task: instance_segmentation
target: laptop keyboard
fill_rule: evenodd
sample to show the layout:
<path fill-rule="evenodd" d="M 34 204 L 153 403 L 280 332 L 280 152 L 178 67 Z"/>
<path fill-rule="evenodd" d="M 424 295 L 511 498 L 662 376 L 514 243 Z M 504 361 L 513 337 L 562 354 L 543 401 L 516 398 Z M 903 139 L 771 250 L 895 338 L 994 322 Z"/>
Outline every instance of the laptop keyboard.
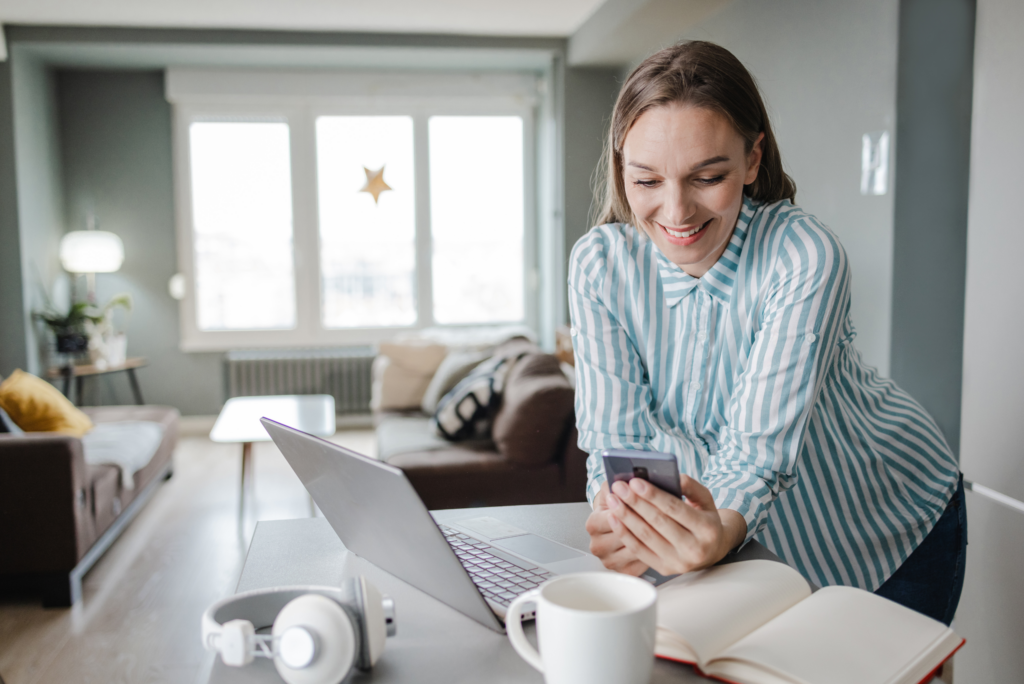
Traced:
<path fill-rule="evenodd" d="M 494 603 L 507 607 L 516 596 L 539 585 L 554 575 L 539 567 L 531 565 L 526 561 L 518 559 L 513 562 L 512 558 L 490 545 L 444 525 L 439 525 L 440 529 L 448 542 L 482 594 Z"/>

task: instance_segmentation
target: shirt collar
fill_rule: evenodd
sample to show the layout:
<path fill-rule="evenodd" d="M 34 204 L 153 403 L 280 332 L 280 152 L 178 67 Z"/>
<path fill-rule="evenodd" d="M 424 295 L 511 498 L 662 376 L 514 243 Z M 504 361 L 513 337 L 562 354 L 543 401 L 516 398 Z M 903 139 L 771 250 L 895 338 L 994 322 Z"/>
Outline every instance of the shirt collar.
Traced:
<path fill-rule="evenodd" d="M 666 302 L 670 308 L 676 305 L 696 288 L 700 287 L 725 304 L 730 300 L 742 251 L 748 232 L 749 223 L 753 217 L 757 205 L 745 195 L 735 229 L 726 250 L 719 259 L 702 278 L 694 278 L 686 273 L 678 266 L 670 261 L 655 247 L 658 268 Z"/>

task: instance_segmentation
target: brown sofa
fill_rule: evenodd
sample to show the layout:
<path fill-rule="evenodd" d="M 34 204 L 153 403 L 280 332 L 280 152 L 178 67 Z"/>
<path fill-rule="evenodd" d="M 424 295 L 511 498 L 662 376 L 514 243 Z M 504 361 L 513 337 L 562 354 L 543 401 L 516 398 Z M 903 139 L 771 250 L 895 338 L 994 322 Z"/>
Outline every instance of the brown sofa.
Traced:
<path fill-rule="evenodd" d="M 83 409 L 96 424 L 124 421 L 150 421 L 163 425 L 162 440 L 148 463 L 134 474 L 132 490 L 122 486 L 120 469 L 113 465 L 85 463 L 82 439 L 54 433 L 0 434 L 0 586 L 31 589 L 40 592 L 45 606 L 71 606 L 81 595 L 81 578 L 113 543 L 172 471 L 172 454 L 177 443 L 179 414 L 176 409 L 159 406 L 114 406 Z"/>
<path fill-rule="evenodd" d="M 573 405 L 575 391 L 560 369 L 558 360 L 550 354 L 531 353 L 518 360 L 506 379 L 501 406 L 493 420 L 492 439 L 478 442 L 447 442 L 435 434 L 428 415 L 421 412 L 377 412 L 375 416 L 379 458 L 403 470 L 429 509 L 572 502 L 585 501 L 586 471 L 586 454 L 578 448 Z"/>

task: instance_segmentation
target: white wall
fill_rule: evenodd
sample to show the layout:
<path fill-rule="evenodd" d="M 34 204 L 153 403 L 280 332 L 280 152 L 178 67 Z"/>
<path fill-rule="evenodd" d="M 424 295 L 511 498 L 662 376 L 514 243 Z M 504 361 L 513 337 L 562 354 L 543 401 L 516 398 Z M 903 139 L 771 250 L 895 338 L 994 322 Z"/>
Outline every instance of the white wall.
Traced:
<path fill-rule="evenodd" d="M 1024 361 L 1022 357 L 1024 282 L 1020 277 L 1024 242 L 1024 227 L 1019 198 L 1024 182 L 1024 130 L 1021 126 L 1021 113 L 1024 109 L 1024 45 L 1019 32 L 1024 23 L 1024 4 L 1018 0 L 979 0 L 976 24 L 964 345 L 961 462 L 965 477 L 1024 501 L 1024 443 L 1020 427 L 1024 398 Z M 1020 681 L 1024 670 L 1024 651 L 1019 647 L 1024 629 L 1024 593 L 1020 581 L 1024 532 L 1024 516 L 973 495 L 969 500 L 969 549 L 965 591 L 955 625 L 969 641 L 956 663 L 956 681 L 971 682 Z"/>
<path fill-rule="evenodd" d="M 736 0 L 680 37 L 715 41 L 732 51 L 756 77 L 767 101 L 787 169 L 797 182 L 797 202 L 833 228 L 849 253 L 853 271 L 852 316 L 859 335 L 856 343 L 866 361 L 888 376 L 890 360 L 893 236 L 893 195 L 860 196 L 861 134 L 884 129 L 895 131 L 898 22 L 898 0 L 771 0 Z"/>

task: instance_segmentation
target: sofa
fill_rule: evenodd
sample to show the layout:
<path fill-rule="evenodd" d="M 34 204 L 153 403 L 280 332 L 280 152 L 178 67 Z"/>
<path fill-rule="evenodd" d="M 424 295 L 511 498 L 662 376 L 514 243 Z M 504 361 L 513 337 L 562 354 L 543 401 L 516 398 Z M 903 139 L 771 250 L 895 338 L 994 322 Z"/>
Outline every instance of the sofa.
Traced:
<path fill-rule="evenodd" d="M 81 596 L 82 576 L 95 564 L 172 472 L 172 455 L 178 440 L 179 411 L 168 407 L 148 405 L 82 408 L 96 426 L 92 432 L 80 438 L 52 432 L 0 433 L 0 587 L 39 592 L 45 606 L 72 606 Z M 92 450 L 133 448 L 142 439 L 149 440 L 141 450 L 129 455 L 142 467 L 128 475 L 123 468 L 105 463 L 86 463 L 84 443 Z M 140 438 L 132 439 L 133 429 Z"/>
<path fill-rule="evenodd" d="M 429 509 L 573 502 L 586 501 L 586 454 L 577 447 L 572 370 L 553 355 L 542 352 L 534 343 L 520 337 L 505 342 L 455 345 L 419 340 L 403 344 L 383 345 L 373 367 L 373 408 L 379 459 L 402 469 Z M 488 434 L 480 438 L 452 442 L 439 435 L 432 421 L 433 403 L 458 377 L 437 383 L 446 366 L 466 366 L 504 353 L 515 360 L 503 384 L 499 406 L 490 421 Z"/>

